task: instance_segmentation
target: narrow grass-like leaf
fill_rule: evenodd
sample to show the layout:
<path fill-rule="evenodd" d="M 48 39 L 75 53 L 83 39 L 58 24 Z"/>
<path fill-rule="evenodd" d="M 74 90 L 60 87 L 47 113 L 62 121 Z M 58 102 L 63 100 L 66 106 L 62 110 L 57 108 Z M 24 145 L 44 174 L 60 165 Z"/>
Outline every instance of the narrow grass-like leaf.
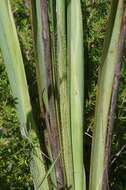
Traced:
<path fill-rule="evenodd" d="M 83 162 L 83 131 L 84 109 L 83 111 L 84 103 L 84 60 L 83 35 L 82 18 L 81 5 L 81 1 L 79 0 L 71 0 L 69 5 L 69 9 L 68 16 L 70 24 L 70 34 L 68 34 L 68 35 L 70 39 L 68 39 L 70 44 L 68 47 L 70 47 L 69 55 L 70 57 L 68 60 L 70 61 L 70 65 L 69 69 L 70 73 L 70 103 L 71 123 L 72 146 L 73 157 L 74 179 L 75 190 L 81 190 L 85 189 L 85 180 Z M 67 25 L 69 28 L 69 23 Z"/>
<path fill-rule="evenodd" d="M 68 82 L 69 82 L 68 77 L 67 55 L 66 40 L 66 2 L 63 0 L 56 0 L 56 4 L 57 28 L 57 53 L 56 51 L 57 59 L 58 77 L 59 83 L 58 82 L 59 97 L 60 111 L 61 127 L 60 125 L 61 133 L 62 137 L 60 138 L 62 139 L 63 153 L 64 167 L 66 176 L 67 184 L 68 187 L 73 189 L 74 188 L 73 171 L 72 149 L 71 133 L 70 124 L 70 106 L 69 101 Z"/>
<path fill-rule="evenodd" d="M 53 73 L 52 62 L 50 38 L 49 23 L 48 8 L 48 4 L 46 0 L 35 0 L 37 1 L 32 1 L 33 3 L 34 23 L 34 35 L 36 48 L 37 52 L 36 51 L 38 73 L 38 77 L 39 81 L 38 86 L 40 92 L 39 94 L 42 108 L 43 112 L 43 119 L 45 122 L 45 127 L 47 127 L 49 140 L 51 149 L 51 152 L 54 160 L 56 159 L 60 151 L 60 142 L 59 137 L 58 124 L 54 94 L 54 86 Z M 57 184 L 59 189 L 63 187 L 64 185 L 63 174 L 61 164 L 61 156 L 57 161 L 55 165 Z"/>
<path fill-rule="evenodd" d="M 28 142 L 34 146 L 31 151 L 31 170 L 32 172 L 35 189 L 37 189 L 37 188 L 41 182 L 41 180 L 40 176 L 43 178 L 45 175 L 45 170 L 40 148 L 38 138 L 37 139 L 35 124 L 33 120 L 32 114 L 32 110 L 31 106 L 30 101 L 27 84 L 25 74 L 22 57 L 19 45 L 19 43 L 13 18 L 11 11 L 10 4 L 8 0 L 0 0 L 0 46 L 6 66 L 7 71 L 10 83 L 14 98 L 16 98 L 17 102 L 16 104 L 17 112 L 20 123 L 21 132 L 23 137 L 25 137 L 28 141 Z M 39 187 L 39 190 L 47 189 L 48 190 L 48 184 L 46 179 L 43 184 Z"/>
<path fill-rule="evenodd" d="M 42 181 L 43 184 L 44 180 L 46 180 L 46 179 L 50 174 L 51 176 L 51 173 L 58 159 L 59 159 L 60 153 L 59 154 L 56 159 L 57 160 L 54 160 L 50 167 L 48 171 L 44 177 Z"/>
<path fill-rule="evenodd" d="M 115 69 L 118 59 L 118 53 L 119 39 L 120 35 L 122 18 L 123 12 L 123 5 L 124 1 L 122 0 L 113 0 L 112 3 L 112 12 L 110 16 L 110 21 L 108 26 L 108 30 L 106 35 L 103 53 L 102 59 L 102 63 L 99 75 L 98 90 L 97 100 L 96 115 L 96 126 L 93 138 L 92 151 L 91 159 L 90 180 L 90 185 L 89 190 L 102 190 L 102 186 L 104 181 L 103 176 L 105 168 L 104 162 L 105 160 L 105 147 L 107 131 L 108 123 L 108 117 L 112 91 Z"/>

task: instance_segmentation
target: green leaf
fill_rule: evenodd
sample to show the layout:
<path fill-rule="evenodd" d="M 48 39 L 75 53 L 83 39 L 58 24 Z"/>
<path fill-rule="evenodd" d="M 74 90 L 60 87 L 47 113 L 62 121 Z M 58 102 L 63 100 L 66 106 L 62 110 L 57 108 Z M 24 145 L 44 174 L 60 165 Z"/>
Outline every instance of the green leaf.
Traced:
<path fill-rule="evenodd" d="M 68 85 L 69 87 L 68 69 L 67 56 L 66 37 L 66 12 L 65 7 L 66 9 L 66 4 L 64 0 L 56 0 L 56 4 L 57 30 L 57 47 L 56 51 L 57 63 L 57 71 L 58 86 L 59 96 L 60 116 L 60 121 L 61 125 L 60 127 L 61 131 L 61 135 L 63 150 L 63 158 L 67 183 L 68 189 L 70 186 L 73 190 L 74 187 L 73 170 L 72 145 L 71 133 L 70 122 L 70 107 L 69 96 Z"/>
<path fill-rule="evenodd" d="M 20 123 L 20 127 L 22 136 L 26 138 L 31 145 L 33 145 L 33 147 L 31 150 L 31 169 L 33 177 L 34 184 L 36 189 L 41 182 L 41 178 L 39 177 L 45 176 L 45 170 L 43 161 L 39 144 L 38 138 L 36 134 L 36 128 L 35 124 L 33 120 L 32 111 L 27 84 L 26 79 L 23 63 L 21 52 L 18 39 L 14 22 L 11 10 L 9 1 L 7 0 L 2 1 L 0 0 L 0 29 L 1 27 L 0 36 L 0 46 L 6 66 L 7 71 L 14 99 L 15 97 L 16 99 L 16 104 L 17 112 Z M 48 190 L 48 183 L 46 179 L 42 185 L 38 188 L 41 190 L 46 189 Z"/>
<path fill-rule="evenodd" d="M 112 5 L 112 9 L 110 17 L 110 19 L 107 32 L 106 31 L 106 36 L 104 45 L 103 54 L 101 62 L 102 62 L 100 71 L 99 76 L 97 95 L 96 110 L 95 116 L 96 122 L 96 126 L 93 138 L 92 147 L 91 163 L 90 174 L 90 185 L 89 190 L 102 190 L 103 176 L 105 168 L 104 161 L 106 152 L 105 151 L 106 137 L 107 133 L 109 109 L 111 100 L 112 89 L 115 70 L 115 67 L 117 63 L 118 49 L 120 34 L 121 26 L 123 11 L 123 0 L 113 0 Z"/>
<path fill-rule="evenodd" d="M 71 121 L 70 119 L 71 125 L 72 147 L 73 158 L 74 180 L 74 182 L 75 190 L 79 190 L 86 189 L 84 169 L 83 162 L 83 134 L 84 108 L 84 58 L 83 37 L 82 16 L 81 5 L 81 1 L 79 0 L 71 0 L 68 4 L 68 24 L 67 22 L 68 29 L 68 55 L 68 61 L 70 65 L 68 66 L 69 70 L 69 74 L 70 78 L 69 77 L 70 85 L 69 83 L 70 93 L 70 113 Z"/>

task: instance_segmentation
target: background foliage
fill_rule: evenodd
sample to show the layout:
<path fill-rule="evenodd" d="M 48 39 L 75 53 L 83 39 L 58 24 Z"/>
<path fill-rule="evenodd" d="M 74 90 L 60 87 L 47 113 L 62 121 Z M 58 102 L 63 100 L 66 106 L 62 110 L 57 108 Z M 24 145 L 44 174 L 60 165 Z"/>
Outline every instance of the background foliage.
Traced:
<path fill-rule="evenodd" d="M 19 126 L 15 112 L 14 104 L 15 100 L 11 96 L 10 88 L 6 72 L 4 67 L 2 58 L 0 56 L 0 169 L 1 173 L 0 178 L 0 189 L 15 190 L 13 189 L 20 190 L 29 190 L 33 189 L 32 179 L 30 174 L 29 165 L 29 157 L 28 146 L 26 142 L 22 139 L 19 130 Z M 87 174 L 89 171 L 89 162 L 87 162 L 90 157 L 90 153 L 91 136 L 93 131 L 94 125 L 94 113 L 95 109 L 96 89 L 97 79 L 104 38 L 104 34 L 106 30 L 107 23 L 107 19 L 109 14 L 110 2 L 109 0 L 97 0 L 96 3 L 90 4 L 91 1 L 87 1 L 86 14 L 87 24 L 87 28 L 86 45 L 88 50 L 86 68 L 86 85 L 85 122 L 85 126 L 86 126 L 84 131 L 86 140 L 85 143 L 86 152 L 87 152 L 85 160 L 86 170 Z M 125 179 L 126 171 L 126 146 L 125 148 L 126 140 L 126 87 L 126 59 L 124 56 L 123 60 L 121 72 L 120 86 L 118 96 L 118 102 L 116 110 L 115 123 L 113 136 L 112 151 L 111 155 L 110 172 L 110 184 L 111 190 L 116 190 L 114 189 L 122 190 L 126 190 L 126 183 Z M 29 11 L 25 4 L 23 0 L 11 0 L 14 15 L 23 56 L 24 59 L 28 82 L 33 106 L 37 106 L 36 91 L 37 93 L 36 86 L 35 75 L 33 50 Z M 38 119 L 41 116 L 37 115 Z"/>

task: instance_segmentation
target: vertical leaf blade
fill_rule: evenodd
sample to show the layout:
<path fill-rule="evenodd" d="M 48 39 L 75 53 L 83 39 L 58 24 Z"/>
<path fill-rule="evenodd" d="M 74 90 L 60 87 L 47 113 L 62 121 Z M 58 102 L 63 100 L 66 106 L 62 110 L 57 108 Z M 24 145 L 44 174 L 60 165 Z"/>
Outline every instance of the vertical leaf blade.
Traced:
<path fill-rule="evenodd" d="M 64 0 L 58 1 L 60 0 L 56 0 L 56 4 L 57 26 L 57 58 L 58 78 L 58 84 L 59 94 L 60 114 L 60 120 L 61 125 L 60 129 L 61 129 L 63 152 L 63 157 L 65 170 L 67 185 L 68 188 L 74 188 L 73 171 L 72 144 L 71 134 L 70 121 L 70 106 L 69 101 L 68 82 L 69 82 L 68 77 L 68 72 L 67 57 L 66 38 L 66 3 Z"/>
<path fill-rule="evenodd" d="M 29 143 L 33 145 L 33 147 L 30 153 L 31 153 L 31 165 L 30 165 L 34 183 L 35 187 L 35 189 L 44 190 L 42 189 L 46 189 L 48 190 L 48 183 L 46 179 L 41 185 L 41 180 L 40 175 L 43 179 L 45 175 L 46 174 L 39 144 L 35 129 L 35 124 L 33 120 L 32 114 L 32 110 L 31 106 L 30 101 L 27 84 L 25 74 L 22 57 L 21 53 L 18 39 L 14 22 L 13 17 L 11 11 L 10 4 L 8 0 L 3 0 L 5 1 L 0 1 L 0 47 L 2 51 L 3 57 L 5 62 L 9 80 L 14 98 L 17 98 L 17 105 L 16 103 L 17 112 L 20 123 L 21 130 L 22 136 L 26 138 L 27 139 Z M 29 131 L 30 127 L 32 127 L 33 128 Z"/>
<path fill-rule="evenodd" d="M 70 47 L 69 56 L 71 56 L 67 59 L 70 61 L 70 68 L 69 66 L 70 72 L 70 104 L 71 124 L 72 144 L 74 175 L 74 180 L 75 190 L 81 189 L 79 190 L 85 189 L 85 180 L 83 162 L 83 125 L 84 117 L 83 119 L 84 113 L 83 115 L 84 111 L 83 109 L 84 105 L 84 58 L 83 53 L 84 55 L 83 42 L 83 32 L 82 21 L 81 4 L 80 0 L 71 0 L 69 6 L 68 19 L 70 23 L 67 24 L 70 24 L 70 34 L 68 34 L 69 37 L 68 42 L 71 44 L 67 46 Z"/>
<path fill-rule="evenodd" d="M 112 13 L 110 16 L 110 20 L 104 46 L 103 54 L 102 59 L 102 64 L 101 69 L 99 75 L 98 89 L 98 93 L 96 105 L 96 126 L 93 138 L 92 151 L 91 159 L 90 178 L 90 185 L 89 190 L 102 190 L 103 177 L 104 171 L 105 147 L 107 131 L 108 121 L 109 108 L 111 100 L 111 96 L 113 84 L 114 75 L 115 71 L 115 67 L 117 63 L 118 49 L 119 38 L 120 34 L 121 26 L 123 11 L 123 0 L 115 1 L 113 1 L 112 6 Z"/>
<path fill-rule="evenodd" d="M 40 102 L 44 111 L 42 113 L 44 117 L 43 118 L 45 122 L 45 127 L 47 128 L 50 145 L 53 159 L 56 160 L 57 157 L 60 151 L 59 129 L 59 125 L 57 117 L 57 111 L 55 99 L 54 94 L 54 83 L 53 76 L 54 78 L 53 71 L 52 61 L 51 50 L 51 44 L 49 27 L 48 2 L 45 0 L 35 0 L 37 1 L 32 1 L 35 6 L 35 12 L 34 10 L 35 15 L 34 19 L 34 26 L 33 26 L 36 32 L 34 32 L 35 36 L 35 42 L 37 53 L 36 52 L 37 60 L 38 75 L 39 81 L 38 86 L 40 93 Z M 57 161 L 55 165 L 55 171 L 57 180 L 57 184 L 58 188 L 62 188 L 64 185 L 64 183 L 61 160 L 61 156 L 60 156 Z"/>

